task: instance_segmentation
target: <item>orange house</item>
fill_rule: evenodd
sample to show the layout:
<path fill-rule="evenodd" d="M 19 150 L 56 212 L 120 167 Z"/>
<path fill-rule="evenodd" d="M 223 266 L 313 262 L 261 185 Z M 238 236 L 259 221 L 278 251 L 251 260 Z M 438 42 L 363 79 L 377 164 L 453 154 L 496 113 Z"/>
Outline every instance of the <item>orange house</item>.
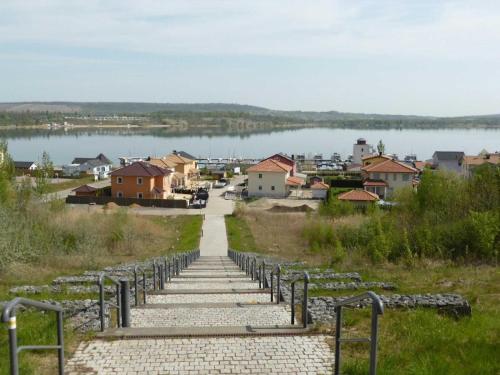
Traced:
<path fill-rule="evenodd" d="M 172 172 L 163 168 L 144 162 L 136 162 L 114 171 L 111 174 L 111 184 L 112 196 L 118 198 L 160 199 L 166 199 L 171 193 L 169 176 Z"/>

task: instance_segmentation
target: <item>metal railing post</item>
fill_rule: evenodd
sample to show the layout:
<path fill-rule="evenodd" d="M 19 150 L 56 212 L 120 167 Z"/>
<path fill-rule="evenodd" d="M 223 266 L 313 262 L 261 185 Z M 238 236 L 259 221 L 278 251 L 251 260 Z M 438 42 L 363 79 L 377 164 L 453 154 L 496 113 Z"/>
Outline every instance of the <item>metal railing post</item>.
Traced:
<path fill-rule="evenodd" d="M 18 353 L 17 340 L 17 325 L 16 316 L 11 316 L 8 323 L 9 339 L 9 346 L 10 352 L 9 350 L 10 366 L 10 375 L 18 375 L 19 373 Z"/>
<path fill-rule="evenodd" d="M 303 327 L 307 329 L 308 321 L 308 308 L 307 310 L 308 304 L 308 286 L 310 279 L 308 272 L 304 272 L 304 283 L 303 298 L 302 313 Z"/>
<path fill-rule="evenodd" d="M 143 303 L 146 304 L 146 297 L 147 299 L 146 294 L 146 274 L 143 270 L 143 299 Z"/>
<path fill-rule="evenodd" d="M 159 265 L 160 283 L 160 290 L 164 290 L 165 288 L 165 281 L 164 274 L 163 265 Z"/>
<path fill-rule="evenodd" d="M 130 296 L 129 281 L 127 280 L 120 280 L 121 294 L 121 326 L 124 327 L 130 327 Z"/>
<path fill-rule="evenodd" d="M 259 265 L 258 273 L 259 285 L 259 289 L 263 288 L 262 287 L 262 265 Z"/>
<path fill-rule="evenodd" d="M 116 309 L 117 315 L 117 327 L 120 328 L 121 326 L 121 311 L 123 307 L 121 305 L 121 297 L 120 284 L 119 284 L 117 285 L 116 286 L 116 297 L 117 301 L 116 306 L 117 304 L 117 311 Z"/>
<path fill-rule="evenodd" d="M 137 266 L 135 266 L 134 269 L 134 279 L 135 297 L 135 306 L 138 306 L 139 304 L 139 292 L 138 285 Z"/>
<path fill-rule="evenodd" d="M 156 276 L 157 278 L 156 271 L 156 262 L 157 261 L 153 260 L 153 290 L 157 290 L 157 283 Z"/>
<path fill-rule="evenodd" d="M 295 323 L 295 282 L 294 280 L 291 284 L 291 324 L 294 325 Z"/>
<path fill-rule="evenodd" d="M 104 292 L 104 287 L 103 283 L 99 283 L 99 303 L 100 309 L 99 313 L 100 321 L 100 328 L 101 332 L 104 332 L 105 328 L 105 311 Z"/>
<path fill-rule="evenodd" d="M 341 312 L 342 306 L 338 306 L 335 308 L 336 312 L 336 321 L 335 344 L 335 370 L 334 374 L 337 375 L 341 374 L 340 373 L 341 355 L 341 343 L 340 338 L 341 340 L 342 310 Z"/>
<path fill-rule="evenodd" d="M 370 343 L 371 347 L 370 354 L 370 375 L 376 375 L 377 361 L 377 352 L 378 330 L 378 312 L 376 306 L 372 302 L 372 311 L 371 332 L 371 336 Z"/>
<path fill-rule="evenodd" d="M 270 286 L 271 302 L 275 301 L 274 300 L 274 291 L 273 289 L 274 269 L 272 269 L 270 275 Z"/>
<path fill-rule="evenodd" d="M 58 371 L 59 375 L 64 375 L 64 337 L 63 316 L 63 312 L 61 311 L 57 311 L 56 313 L 57 327 L 57 345 L 59 346 L 58 351 Z"/>
<path fill-rule="evenodd" d="M 267 284 L 265 268 L 265 261 L 263 261 L 262 264 L 262 288 L 265 289 Z"/>
<path fill-rule="evenodd" d="M 280 302 L 280 284 L 281 268 L 279 264 L 277 266 L 277 278 L 276 295 L 276 303 L 279 304 Z"/>

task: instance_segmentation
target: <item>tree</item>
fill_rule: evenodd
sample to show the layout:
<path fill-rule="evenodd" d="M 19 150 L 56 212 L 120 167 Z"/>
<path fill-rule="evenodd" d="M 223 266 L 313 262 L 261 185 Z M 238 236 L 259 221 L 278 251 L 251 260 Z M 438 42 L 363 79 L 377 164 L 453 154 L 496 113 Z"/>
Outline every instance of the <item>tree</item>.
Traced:
<path fill-rule="evenodd" d="M 379 140 L 378 144 L 377 145 L 377 150 L 380 155 L 384 154 L 385 152 L 385 146 L 383 142 L 381 141 L 383 140 Z"/>
<path fill-rule="evenodd" d="M 54 167 L 52 162 L 48 153 L 44 151 L 42 155 L 42 160 L 39 166 L 35 171 L 35 192 L 40 195 L 47 193 L 48 187 L 50 183 L 49 179 L 53 177 L 54 173 Z"/>

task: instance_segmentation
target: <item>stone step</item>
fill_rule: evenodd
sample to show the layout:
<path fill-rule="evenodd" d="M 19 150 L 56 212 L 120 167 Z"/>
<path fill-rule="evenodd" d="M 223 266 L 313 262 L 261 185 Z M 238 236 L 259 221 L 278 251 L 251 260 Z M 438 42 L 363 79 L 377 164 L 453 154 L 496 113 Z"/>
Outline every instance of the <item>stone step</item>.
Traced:
<path fill-rule="evenodd" d="M 261 293 L 230 293 L 208 294 L 164 294 L 154 295 L 148 294 L 147 299 L 147 304 L 179 304 L 202 303 L 265 303 L 270 301 L 270 293 Z"/>
<path fill-rule="evenodd" d="M 323 335 L 299 335 L 293 336 L 281 335 L 283 336 L 225 337 L 159 338 L 118 340 L 97 340 L 81 343 L 73 356 L 68 362 L 66 368 L 66 375 L 97 374 L 169 374 L 173 375 L 188 374 L 193 375 L 231 373 L 262 374 L 332 374 L 334 358 L 330 348 L 331 337 Z"/>
<path fill-rule="evenodd" d="M 180 303 L 171 303 L 167 302 L 163 303 L 148 303 L 145 305 L 141 305 L 136 307 L 132 307 L 132 309 L 167 309 L 188 308 L 192 309 L 203 308 L 239 308 L 254 307 L 252 308 L 267 306 L 274 306 L 277 304 L 274 302 L 270 302 L 270 297 L 268 294 L 265 302 L 257 302 L 253 303 L 249 302 L 210 302 Z"/>
<path fill-rule="evenodd" d="M 248 275 L 243 274 L 239 275 L 229 275 L 225 274 L 219 275 L 215 275 L 211 274 L 206 276 L 193 274 L 194 275 L 188 275 L 184 273 L 181 273 L 181 275 L 172 277 L 172 281 L 179 278 L 182 279 L 199 279 L 197 278 L 206 279 L 223 279 L 227 278 L 232 279 L 238 278 L 242 279 L 244 278 L 248 278 Z"/>
<path fill-rule="evenodd" d="M 169 283 L 165 285 L 165 290 L 184 289 L 205 289 L 203 290 L 212 289 L 254 289 L 258 288 L 258 283 L 250 281 L 244 282 L 229 282 L 211 282 L 210 283 L 204 282 L 183 282 Z"/>
<path fill-rule="evenodd" d="M 202 290 L 198 289 L 173 289 L 171 290 L 164 290 L 148 291 L 148 297 L 151 295 L 159 295 L 182 294 L 194 294 L 192 295 L 201 294 L 258 294 L 265 293 L 270 294 L 270 289 L 206 289 Z"/>
<path fill-rule="evenodd" d="M 227 284 L 242 283 L 259 283 L 253 281 L 249 278 L 232 278 L 228 277 L 224 278 L 197 278 L 195 279 L 178 277 L 172 279 L 169 283 L 178 284 L 182 284 L 205 283 L 216 283 L 214 284 L 221 283 Z"/>

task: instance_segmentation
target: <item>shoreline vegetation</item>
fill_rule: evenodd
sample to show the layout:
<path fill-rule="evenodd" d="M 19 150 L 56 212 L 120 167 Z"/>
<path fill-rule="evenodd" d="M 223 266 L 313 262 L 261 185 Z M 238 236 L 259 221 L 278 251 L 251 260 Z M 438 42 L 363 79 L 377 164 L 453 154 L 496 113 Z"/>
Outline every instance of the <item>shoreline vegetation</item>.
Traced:
<path fill-rule="evenodd" d="M 240 135 L 310 128 L 388 129 L 500 129 L 500 115 L 448 117 L 347 113 L 334 111 L 322 112 L 300 111 L 280 111 L 244 105 L 228 104 L 109 103 L 82 103 L 62 102 L 40 103 L 0 103 L 0 128 L 2 132 L 50 131 L 73 132 L 95 130 L 140 132 L 158 135 L 185 135 L 189 134 L 208 135 Z"/>

